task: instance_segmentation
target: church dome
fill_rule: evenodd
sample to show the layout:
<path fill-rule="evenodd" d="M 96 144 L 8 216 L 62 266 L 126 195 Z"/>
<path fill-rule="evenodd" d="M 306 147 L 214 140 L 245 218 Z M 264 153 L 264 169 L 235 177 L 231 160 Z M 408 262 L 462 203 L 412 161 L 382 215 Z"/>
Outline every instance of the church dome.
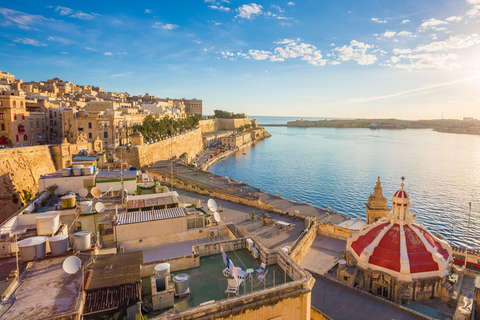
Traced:
<path fill-rule="evenodd" d="M 349 237 L 347 241 L 347 251 L 351 253 L 357 262 L 357 266 L 367 269 L 384 272 L 403 281 L 409 281 L 429 277 L 445 277 L 448 273 L 448 264 L 451 258 L 452 250 L 448 243 L 435 237 L 423 227 L 415 222 L 413 215 L 409 212 L 410 206 L 410 195 L 403 189 L 403 182 L 401 189 L 394 194 L 392 201 L 393 206 L 387 218 L 383 218 L 373 224 L 368 225 L 359 232 Z"/>

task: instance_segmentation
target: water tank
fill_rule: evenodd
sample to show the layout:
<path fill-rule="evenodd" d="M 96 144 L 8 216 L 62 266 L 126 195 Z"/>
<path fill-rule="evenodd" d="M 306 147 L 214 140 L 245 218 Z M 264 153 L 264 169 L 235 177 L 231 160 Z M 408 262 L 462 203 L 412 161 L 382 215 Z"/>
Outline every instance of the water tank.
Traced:
<path fill-rule="evenodd" d="M 94 172 L 94 167 L 92 166 L 87 166 L 82 169 L 83 171 L 83 175 L 92 175 Z"/>
<path fill-rule="evenodd" d="M 81 166 L 74 166 L 73 168 L 73 172 L 74 176 L 81 176 L 83 172 L 83 167 Z"/>
<path fill-rule="evenodd" d="M 47 237 L 43 236 L 37 236 L 22 240 L 17 243 L 20 256 L 23 262 L 30 261 L 43 258 L 46 253 L 46 245 Z"/>
<path fill-rule="evenodd" d="M 60 213 L 56 211 L 50 211 L 52 212 L 48 212 L 40 213 L 36 218 L 37 235 L 51 235 L 55 233 L 58 229 L 60 224 Z"/>
<path fill-rule="evenodd" d="M 61 197 L 62 203 L 62 207 L 66 209 L 69 208 L 74 208 L 76 203 L 76 200 L 75 195 L 68 195 Z"/>
<path fill-rule="evenodd" d="M 176 295 L 181 295 L 187 293 L 189 289 L 189 280 L 190 276 L 187 274 L 178 274 L 180 275 L 176 275 L 173 279 L 175 290 Z"/>
<path fill-rule="evenodd" d="M 338 261 L 338 270 L 344 270 L 346 266 L 346 260 L 342 259 L 341 259 L 339 260 Z"/>
<path fill-rule="evenodd" d="M 72 169 L 70 168 L 63 168 L 62 171 L 62 176 L 66 177 L 71 176 L 72 172 Z"/>
<path fill-rule="evenodd" d="M 91 201 L 81 201 L 80 204 L 81 213 L 85 214 L 88 213 L 92 212 L 92 206 L 93 202 Z"/>
<path fill-rule="evenodd" d="M 57 235 L 48 239 L 50 247 L 51 254 L 54 255 L 59 255 L 67 252 L 68 250 L 68 235 Z"/>
<path fill-rule="evenodd" d="M 72 239 L 73 247 L 75 251 L 83 251 L 91 248 L 91 241 L 90 237 L 91 235 L 91 231 L 82 231 L 71 234 Z"/>
<path fill-rule="evenodd" d="M 170 264 L 168 263 L 163 263 L 159 264 L 154 267 L 154 271 L 155 275 L 160 276 L 162 276 L 170 274 Z"/>

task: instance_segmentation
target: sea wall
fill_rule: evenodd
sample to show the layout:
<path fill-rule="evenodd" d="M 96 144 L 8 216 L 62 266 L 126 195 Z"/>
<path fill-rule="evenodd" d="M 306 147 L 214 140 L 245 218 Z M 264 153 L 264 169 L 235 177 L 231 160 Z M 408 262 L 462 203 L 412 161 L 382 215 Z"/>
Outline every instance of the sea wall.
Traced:
<path fill-rule="evenodd" d="M 35 146 L 28 147 L 5 149 L 0 150 L 0 209 L 0 223 L 2 223 L 15 213 L 25 202 L 22 190 L 26 190 L 31 194 L 33 198 L 38 191 L 38 180 L 41 176 L 55 171 L 55 167 L 48 146 Z"/>

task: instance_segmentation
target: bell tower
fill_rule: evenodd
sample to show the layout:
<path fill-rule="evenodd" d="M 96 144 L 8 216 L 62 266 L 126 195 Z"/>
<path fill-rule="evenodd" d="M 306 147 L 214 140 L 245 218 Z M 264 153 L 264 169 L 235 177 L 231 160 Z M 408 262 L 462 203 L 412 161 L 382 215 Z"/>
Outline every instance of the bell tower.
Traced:
<path fill-rule="evenodd" d="M 383 195 L 383 191 L 381 185 L 380 178 L 379 176 L 376 185 L 374 189 L 374 193 L 370 195 L 368 203 L 365 203 L 366 207 L 366 223 L 371 224 L 383 217 L 387 217 L 388 215 L 389 209 L 387 205 L 387 199 Z"/>

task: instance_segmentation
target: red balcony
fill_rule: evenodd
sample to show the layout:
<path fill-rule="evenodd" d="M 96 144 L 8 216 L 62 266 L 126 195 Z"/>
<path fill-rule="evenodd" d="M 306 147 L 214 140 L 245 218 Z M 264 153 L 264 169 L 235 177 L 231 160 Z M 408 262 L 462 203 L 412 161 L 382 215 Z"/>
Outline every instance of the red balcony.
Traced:
<path fill-rule="evenodd" d="M 25 127 L 21 125 L 19 125 L 18 128 L 18 132 L 21 133 L 25 133 Z"/>

